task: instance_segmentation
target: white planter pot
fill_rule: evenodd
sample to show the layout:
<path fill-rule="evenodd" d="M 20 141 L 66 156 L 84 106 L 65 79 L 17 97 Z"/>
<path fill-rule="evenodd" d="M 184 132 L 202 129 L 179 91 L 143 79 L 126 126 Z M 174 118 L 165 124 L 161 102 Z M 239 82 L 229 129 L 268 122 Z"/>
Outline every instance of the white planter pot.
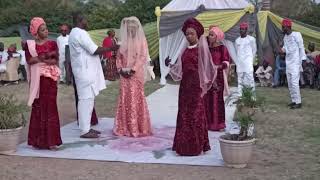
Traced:
<path fill-rule="evenodd" d="M 20 128 L 12 129 L 0 129 L 0 154 L 10 154 L 15 152 L 16 150 L 16 148 L 19 143 L 20 134 L 23 127 L 18 127 Z"/>
<path fill-rule="evenodd" d="M 242 168 L 246 167 L 251 157 L 253 145 L 256 140 L 257 139 L 253 139 L 245 141 L 236 141 L 226 140 L 222 138 L 223 136 L 219 138 L 221 153 L 224 161 L 227 167 L 238 168 Z"/>

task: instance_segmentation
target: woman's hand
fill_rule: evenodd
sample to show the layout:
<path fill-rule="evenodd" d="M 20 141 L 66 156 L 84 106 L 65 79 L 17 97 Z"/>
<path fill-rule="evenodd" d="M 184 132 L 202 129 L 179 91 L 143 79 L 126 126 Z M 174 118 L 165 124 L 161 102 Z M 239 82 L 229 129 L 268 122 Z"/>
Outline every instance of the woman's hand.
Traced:
<path fill-rule="evenodd" d="M 170 67 L 171 58 L 170 60 L 169 55 L 165 60 L 165 64 L 168 68 L 168 65 Z"/>
<path fill-rule="evenodd" d="M 131 76 L 129 71 L 125 71 L 122 69 L 120 69 L 119 73 L 122 77 L 126 78 L 130 78 L 130 76 Z"/>
<path fill-rule="evenodd" d="M 227 69 L 228 67 L 229 66 L 225 63 L 222 63 L 221 69 L 222 68 L 223 69 Z"/>

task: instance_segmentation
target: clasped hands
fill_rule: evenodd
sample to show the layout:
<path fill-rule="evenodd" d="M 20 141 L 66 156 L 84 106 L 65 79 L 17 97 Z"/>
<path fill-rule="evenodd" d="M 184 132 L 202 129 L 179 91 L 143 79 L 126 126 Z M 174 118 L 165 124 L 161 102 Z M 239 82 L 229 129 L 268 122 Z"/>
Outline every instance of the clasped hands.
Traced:
<path fill-rule="evenodd" d="M 44 62 L 46 60 L 53 59 L 57 59 L 57 55 L 56 52 L 49 52 L 47 53 L 40 53 L 38 56 L 38 58 L 40 62 Z"/>
<path fill-rule="evenodd" d="M 129 78 L 136 73 L 135 72 L 135 71 L 131 69 L 122 68 L 119 70 L 119 74 L 123 77 L 125 78 Z"/>

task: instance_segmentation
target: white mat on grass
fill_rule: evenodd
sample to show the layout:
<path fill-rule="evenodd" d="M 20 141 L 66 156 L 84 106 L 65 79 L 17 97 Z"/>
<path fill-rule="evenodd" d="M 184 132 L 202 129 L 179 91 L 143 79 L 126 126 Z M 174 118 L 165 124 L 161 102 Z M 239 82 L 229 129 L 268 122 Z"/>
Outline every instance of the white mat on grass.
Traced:
<path fill-rule="evenodd" d="M 58 151 L 38 150 L 32 148 L 24 143 L 19 146 L 17 152 L 13 155 L 23 156 L 61 158 L 70 159 L 97 160 L 104 161 L 117 161 L 135 163 L 152 163 L 175 164 L 195 165 L 214 166 L 223 166 L 223 161 L 221 156 L 218 138 L 222 133 L 218 132 L 209 132 L 211 151 L 199 156 L 191 157 L 187 157 L 177 156 L 171 149 L 175 129 L 178 104 L 178 92 L 179 86 L 175 85 L 167 85 L 147 97 L 149 109 L 151 115 L 152 125 L 154 129 L 154 137 L 135 138 L 117 137 L 112 135 L 113 122 L 114 118 L 99 118 L 99 125 L 93 128 L 102 131 L 102 136 L 98 139 L 93 140 L 79 139 L 79 131 L 76 122 L 74 122 L 62 127 L 61 132 L 62 139 L 64 144 Z M 227 106 L 226 109 L 227 131 L 232 130 L 236 127 L 231 121 L 235 110 L 234 106 Z"/>

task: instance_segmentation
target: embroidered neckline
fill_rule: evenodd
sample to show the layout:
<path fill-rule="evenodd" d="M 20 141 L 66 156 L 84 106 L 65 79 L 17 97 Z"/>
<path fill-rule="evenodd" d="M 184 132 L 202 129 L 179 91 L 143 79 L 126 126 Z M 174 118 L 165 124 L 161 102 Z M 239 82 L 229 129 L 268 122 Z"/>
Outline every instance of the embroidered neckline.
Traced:
<path fill-rule="evenodd" d="M 188 49 L 192 49 L 197 47 L 198 44 L 194 44 L 196 45 L 188 46 Z"/>

